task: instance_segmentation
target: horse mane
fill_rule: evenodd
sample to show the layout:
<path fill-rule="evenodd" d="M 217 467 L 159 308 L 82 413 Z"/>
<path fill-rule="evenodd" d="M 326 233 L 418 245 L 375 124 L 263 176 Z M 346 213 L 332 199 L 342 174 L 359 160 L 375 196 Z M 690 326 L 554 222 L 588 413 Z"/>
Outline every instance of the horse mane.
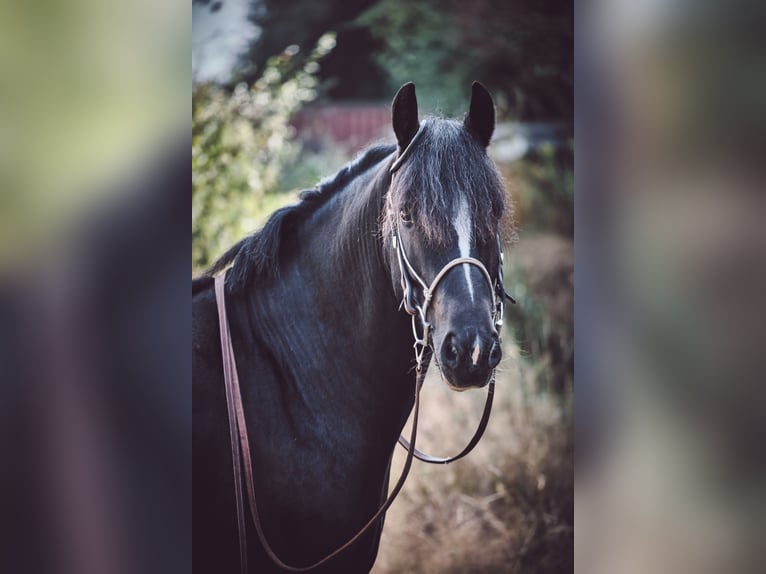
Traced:
<path fill-rule="evenodd" d="M 473 231 L 478 239 L 485 241 L 494 240 L 505 209 L 505 193 L 501 178 L 493 162 L 486 153 L 484 148 L 459 121 L 441 118 L 429 117 L 422 122 L 420 129 L 423 132 L 394 176 L 391 195 L 393 210 L 383 219 L 383 231 L 389 233 L 399 211 L 407 212 L 428 241 L 438 246 L 448 242 L 453 229 L 451 217 L 455 215 L 458 199 L 466 199 L 473 218 Z"/>
<path fill-rule="evenodd" d="M 314 188 L 301 191 L 298 202 L 275 211 L 267 221 L 261 230 L 241 240 L 225 252 L 205 273 L 205 277 L 211 277 L 231 266 L 227 280 L 236 289 L 244 289 L 255 281 L 272 279 L 278 276 L 280 253 L 284 237 L 293 229 L 304 221 L 353 179 L 363 173 L 395 151 L 396 145 L 377 145 L 361 152 L 357 158 L 342 168 L 334 176 L 321 180 Z"/>

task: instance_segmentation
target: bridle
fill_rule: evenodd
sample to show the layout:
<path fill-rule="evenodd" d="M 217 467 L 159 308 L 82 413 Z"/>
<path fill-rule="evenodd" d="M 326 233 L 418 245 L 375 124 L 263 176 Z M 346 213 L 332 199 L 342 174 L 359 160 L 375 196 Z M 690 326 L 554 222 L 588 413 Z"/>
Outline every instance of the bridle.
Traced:
<path fill-rule="evenodd" d="M 414 456 L 426 462 L 444 464 L 461 458 L 470 452 L 479 441 L 487 425 L 494 392 L 494 375 L 490 381 L 483 415 L 476 432 L 465 449 L 453 457 L 439 458 L 424 454 L 415 448 L 419 415 L 420 394 L 426 371 L 424 356 L 426 349 L 430 348 L 429 335 L 431 327 L 427 320 L 427 314 L 435 290 L 451 269 L 464 264 L 476 266 L 486 279 L 495 301 L 494 319 L 496 327 L 502 326 L 504 297 L 514 300 L 504 292 L 502 277 L 502 251 L 498 234 L 500 261 L 497 280 L 493 282 L 489 273 L 481 261 L 470 257 L 456 258 L 449 262 L 439 271 L 430 285 L 424 281 L 411 264 L 398 237 L 398 223 L 395 223 L 392 240 L 399 262 L 404 292 L 402 306 L 412 316 L 416 369 L 413 416 L 410 438 L 399 437 L 399 443 L 405 447 L 407 454 L 401 475 L 384 503 L 356 534 L 345 543 L 321 559 L 308 566 L 297 567 L 286 564 L 274 552 L 267 540 L 261 523 L 256 501 L 252 461 L 239 381 L 225 302 L 225 272 L 215 277 L 214 282 L 219 324 L 233 466 L 241 571 L 247 572 L 247 549 L 244 492 L 246 487 L 250 512 L 261 546 L 272 561 L 282 569 L 292 572 L 308 572 L 325 564 L 353 545 L 383 516 L 401 490 L 408 475 Z M 422 128 L 391 167 L 392 174 L 397 170 L 421 132 Z M 423 303 L 418 303 L 414 296 L 413 280 L 419 284 L 423 292 Z M 417 323 L 420 319 L 422 335 L 418 335 Z"/>
<path fill-rule="evenodd" d="M 499 232 L 497 238 L 499 259 L 497 279 L 493 281 L 485 265 L 478 259 L 471 257 L 457 257 L 446 263 L 437 273 L 429 285 L 415 269 L 405 251 L 399 230 L 399 224 L 393 209 L 390 189 L 386 200 L 388 215 L 391 225 L 391 241 L 399 266 L 403 294 L 401 306 L 411 317 L 418 386 L 422 385 L 427 367 L 423 357 L 430 346 L 430 337 L 432 326 L 426 317 L 435 292 L 440 283 L 453 268 L 466 264 L 478 267 L 486 281 L 494 302 L 493 323 L 498 331 L 503 323 L 505 297 L 514 303 L 514 299 L 505 292 L 503 281 L 503 252 Z M 481 439 L 488 423 L 493 401 L 495 381 L 493 373 L 489 383 L 484 409 L 477 429 L 466 447 L 456 455 L 448 457 L 436 457 L 425 453 L 417 449 L 401 434 L 398 440 L 399 444 L 421 461 L 433 464 L 447 464 L 462 458 L 471 452 Z M 410 144 L 393 164 L 390 170 L 392 176 L 398 170 L 421 131 L 420 129 Z M 422 304 L 415 296 L 415 283 L 419 284 L 422 294 Z M 418 332 L 418 320 L 420 324 L 420 332 Z"/>
<path fill-rule="evenodd" d="M 494 299 L 494 312 L 493 321 L 495 326 L 498 330 L 503 324 L 503 302 L 506 297 L 515 304 L 514 299 L 504 291 L 503 280 L 503 254 L 499 233 L 497 237 L 499 258 L 498 275 L 497 280 L 493 281 L 487 269 L 481 261 L 472 257 L 460 257 L 452 259 L 441 268 L 429 285 L 414 268 L 407 255 L 401 240 L 397 222 L 392 225 L 392 233 L 391 238 L 392 246 L 396 253 L 400 272 L 403 295 L 401 306 L 412 318 L 412 329 L 416 350 L 416 359 L 418 366 L 422 365 L 423 349 L 429 345 L 429 334 L 432 327 L 427 318 L 428 309 L 432 301 L 436 288 L 451 270 L 460 265 L 466 264 L 475 266 L 481 271 L 489 286 L 491 295 Z M 419 303 L 414 296 L 413 282 L 418 282 L 423 294 L 423 304 Z M 393 210 L 389 195 L 388 204 L 389 218 L 394 218 Z M 422 336 L 418 334 L 416 324 L 418 318 L 420 322 Z"/>

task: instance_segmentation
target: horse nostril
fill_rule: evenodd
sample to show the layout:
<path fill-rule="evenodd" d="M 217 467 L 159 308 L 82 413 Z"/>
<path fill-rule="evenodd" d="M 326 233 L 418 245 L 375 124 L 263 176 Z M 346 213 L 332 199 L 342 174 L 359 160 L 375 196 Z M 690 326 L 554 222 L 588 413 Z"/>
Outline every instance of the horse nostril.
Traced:
<path fill-rule="evenodd" d="M 489 368 L 492 369 L 496 368 L 500 361 L 502 356 L 502 350 L 498 340 L 494 339 L 490 350 L 489 357 Z"/>
<path fill-rule="evenodd" d="M 458 365 L 459 359 L 459 352 L 456 345 L 456 340 L 454 334 L 451 333 L 446 336 L 442 346 L 442 362 L 446 367 L 454 368 Z"/>

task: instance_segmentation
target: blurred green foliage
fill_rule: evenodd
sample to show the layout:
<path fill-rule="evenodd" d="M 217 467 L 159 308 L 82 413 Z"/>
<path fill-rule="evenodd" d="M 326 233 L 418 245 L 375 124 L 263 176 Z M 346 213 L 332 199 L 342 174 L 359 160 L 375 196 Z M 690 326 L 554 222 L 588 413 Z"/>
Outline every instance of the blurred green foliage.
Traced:
<path fill-rule="evenodd" d="M 330 56 L 320 72 L 324 93 L 336 99 L 387 99 L 401 84 L 410 81 L 416 82 L 422 110 L 452 116 L 463 114 L 471 81 L 478 80 L 486 84 L 495 98 L 501 117 L 526 121 L 570 120 L 573 116 L 573 66 L 574 4 L 566 0 L 473 0 L 467 3 L 456 0 L 373 0 L 313 2 L 309 0 L 262 0 L 250 3 L 249 19 L 256 32 L 232 73 L 232 82 L 244 81 L 250 86 L 261 76 L 267 59 L 282 51 L 287 44 L 308 48 L 327 30 L 337 30 L 339 48 Z M 300 54 L 290 62 L 296 67 L 301 66 L 303 58 Z"/>
<path fill-rule="evenodd" d="M 339 44 L 346 23 L 352 20 L 377 0 L 324 0 L 320 2 L 313 0 L 255 0 L 250 2 L 249 19 L 258 31 L 246 52 L 243 54 L 233 76 L 251 85 L 261 76 L 266 62 L 273 55 L 282 51 L 287 44 L 298 45 L 302 51 L 291 61 L 296 67 L 303 64 L 303 56 L 308 55 L 308 50 L 315 45 L 321 36 L 331 30 L 337 31 Z M 370 80 L 367 71 L 360 67 L 354 69 L 355 74 L 350 74 L 347 66 L 341 72 L 350 82 L 365 84 Z M 356 47 L 347 47 L 348 51 L 354 52 L 357 58 L 367 59 L 368 54 Z M 329 79 L 323 76 L 323 80 Z"/>
<path fill-rule="evenodd" d="M 514 214 L 521 240 L 508 251 L 505 268 L 506 289 L 517 299 L 518 305 L 506 305 L 507 324 L 513 338 L 521 349 L 524 360 L 537 365 L 536 383 L 539 390 L 562 392 L 570 389 L 573 383 L 574 340 L 573 311 L 574 253 L 573 247 L 574 227 L 574 172 L 573 167 L 574 147 L 571 141 L 568 146 L 557 149 L 547 144 L 542 146 L 523 159 L 500 165 L 514 202 Z"/>
<path fill-rule="evenodd" d="M 318 60 L 335 46 L 334 34 L 327 34 L 321 37 L 316 47 L 297 70 L 290 63 L 298 47 L 289 47 L 282 53 L 270 59 L 258 80 L 250 87 L 241 82 L 231 92 L 211 83 L 196 85 L 193 90 L 192 105 L 192 269 L 199 270 L 211 264 L 215 258 L 244 235 L 255 230 L 259 221 L 259 214 L 278 207 L 280 200 L 266 197 L 278 191 L 282 172 L 297 158 L 301 146 L 293 138 L 293 129 L 289 124 L 290 117 L 303 105 L 316 97 Z"/>
<path fill-rule="evenodd" d="M 566 146 L 556 149 L 551 144 L 544 144 L 523 159 L 500 166 L 509 184 L 514 198 L 515 215 L 517 222 L 525 231 L 546 231 L 572 238 L 574 233 L 574 143 L 571 139 Z"/>
<path fill-rule="evenodd" d="M 545 391 L 564 396 L 573 387 L 574 347 L 573 302 L 574 264 L 573 244 L 558 237 L 545 234 L 531 237 L 522 245 L 515 249 L 510 264 L 506 266 L 505 279 L 509 291 L 517 299 L 517 305 L 506 305 L 507 324 L 513 340 L 520 349 L 521 357 L 530 369 L 535 371 L 534 383 L 536 392 Z"/>
<path fill-rule="evenodd" d="M 447 115 L 458 115 L 464 112 L 471 82 L 477 80 L 484 82 L 493 94 L 503 116 L 528 121 L 573 118 L 573 4 L 560 0 L 475 0 L 471 2 L 456 0 L 380 0 L 357 20 L 358 25 L 370 28 L 372 34 L 383 42 L 384 48 L 375 58 L 392 80 L 392 89 L 408 81 L 416 82 L 419 98 L 427 109 L 436 110 Z"/>

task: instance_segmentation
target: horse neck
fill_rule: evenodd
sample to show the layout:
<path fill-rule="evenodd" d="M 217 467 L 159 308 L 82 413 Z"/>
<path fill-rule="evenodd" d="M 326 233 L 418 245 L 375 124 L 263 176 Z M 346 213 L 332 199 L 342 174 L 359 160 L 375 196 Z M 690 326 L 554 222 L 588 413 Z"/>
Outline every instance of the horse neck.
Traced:
<path fill-rule="evenodd" d="M 288 408 L 325 410 L 350 420 L 361 416 L 365 427 L 394 441 L 412 406 L 414 376 L 412 368 L 413 358 L 409 318 L 402 312 L 392 287 L 389 257 L 382 252 L 384 244 L 380 236 L 379 223 L 384 194 L 390 180 L 385 169 L 378 167 L 376 173 L 358 177 L 324 204 L 289 238 L 280 267 L 280 278 L 251 296 L 249 304 L 253 328 L 261 332 L 257 339 L 268 345 L 283 378 L 280 384 L 290 385 L 303 400 L 291 403 Z"/>

